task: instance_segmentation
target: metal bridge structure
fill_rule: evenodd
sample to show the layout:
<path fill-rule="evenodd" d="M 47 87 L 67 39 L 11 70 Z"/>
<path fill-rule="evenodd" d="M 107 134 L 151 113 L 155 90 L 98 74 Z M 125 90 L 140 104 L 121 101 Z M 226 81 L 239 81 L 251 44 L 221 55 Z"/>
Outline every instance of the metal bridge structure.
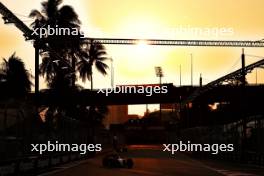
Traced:
<path fill-rule="evenodd" d="M 231 40 L 227 41 L 221 40 L 174 40 L 154 39 L 127 39 L 107 38 L 82 38 L 85 40 L 92 41 L 96 41 L 103 44 L 118 45 L 135 45 L 142 41 L 148 45 L 172 46 L 197 46 L 218 47 L 264 47 L 264 41 L 261 40 L 257 41 L 250 41 L 246 40 L 242 41 Z"/>
<path fill-rule="evenodd" d="M 235 71 L 230 73 L 211 82 L 204 86 L 202 86 L 198 88 L 182 103 L 183 105 L 194 100 L 199 96 L 200 96 L 204 93 L 210 90 L 220 86 L 223 85 L 228 85 L 241 84 L 241 86 L 246 86 L 242 84 L 245 84 L 245 75 L 252 72 L 253 69 L 258 68 L 263 68 L 264 64 L 264 59 L 262 59 L 258 61 Z M 243 59 L 243 55 L 242 53 L 242 57 Z"/>

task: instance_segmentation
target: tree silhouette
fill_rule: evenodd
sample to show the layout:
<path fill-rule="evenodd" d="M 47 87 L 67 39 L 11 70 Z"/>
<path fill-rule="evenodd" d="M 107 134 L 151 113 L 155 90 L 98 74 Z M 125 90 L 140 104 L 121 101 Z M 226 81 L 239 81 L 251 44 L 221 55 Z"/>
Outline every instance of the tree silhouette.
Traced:
<path fill-rule="evenodd" d="M 77 70 L 78 70 L 80 74 L 80 77 L 84 83 L 87 79 L 91 81 L 91 89 L 93 89 L 93 65 L 101 74 L 105 75 L 107 74 L 106 69 L 108 69 L 108 66 L 103 62 L 108 59 L 106 56 L 106 51 L 105 47 L 101 43 L 92 41 L 90 45 L 86 48 L 86 50 L 83 55 L 83 56 L 77 64 Z"/>
<path fill-rule="evenodd" d="M 106 50 L 104 46 L 100 43 L 96 42 L 92 42 L 88 45 L 87 41 L 81 39 L 80 36 L 72 36 L 50 35 L 43 39 L 53 51 L 53 52 L 43 50 L 41 54 L 42 56 L 42 63 L 40 66 L 40 73 L 45 79 L 49 86 L 60 85 L 55 83 L 55 81 L 65 82 L 64 86 L 68 84 L 70 80 L 72 86 L 76 85 L 75 84 L 76 78 L 76 62 L 77 64 L 77 69 L 83 82 L 87 80 L 91 81 L 91 90 L 93 87 L 93 66 L 95 65 L 96 69 L 105 76 L 107 74 L 106 69 L 109 67 L 103 62 L 107 59 L 106 54 Z M 29 16 L 36 19 L 32 24 L 33 28 L 47 27 L 48 26 L 55 28 L 61 28 L 80 29 L 81 22 L 80 21 L 77 14 L 71 6 L 65 5 L 61 6 L 63 0 L 49 0 L 42 2 L 42 11 L 32 10 Z M 80 35 L 82 33 L 79 31 Z"/>
<path fill-rule="evenodd" d="M 41 3 L 42 7 L 41 11 L 36 10 L 32 10 L 29 16 L 36 19 L 31 25 L 33 29 L 40 28 L 47 28 L 49 27 L 54 29 L 65 28 L 71 29 L 71 31 L 74 29 L 78 29 L 79 35 L 48 35 L 41 39 L 41 44 L 46 43 L 52 51 L 48 50 L 42 49 L 41 53 L 42 59 L 42 63 L 40 67 L 40 73 L 45 79 L 48 85 L 59 85 L 55 83 L 51 83 L 59 80 L 63 82 L 67 82 L 71 79 L 71 85 L 74 86 L 75 84 L 75 64 L 81 55 L 82 47 L 84 42 L 80 38 L 80 21 L 77 14 L 71 6 L 65 5 L 61 6 L 63 0 L 48 0 Z M 61 75 L 64 74 L 64 76 Z"/>
<path fill-rule="evenodd" d="M 105 75 L 107 66 L 104 62 L 106 53 L 104 46 L 98 43 L 89 44 L 87 40 L 83 40 L 79 35 L 48 35 L 40 39 L 40 43 L 42 63 L 40 65 L 40 75 L 44 77 L 47 84 L 53 94 L 54 101 L 52 105 L 49 105 L 47 112 L 51 116 L 48 116 L 47 122 L 52 122 L 56 118 L 53 114 L 59 114 L 58 117 L 66 116 L 77 119 L 83 117 L 78 117 L 78 111 L 80 111 L 79 105 L 73 103 L 72 99 L 73 99 L 72 95 L 78 91 L 81 91 L 75 83 L 77 78 L 76 74 L 79 73 L 84 83 L 87 79 L 92 81 L 92 67 L 94 64 L 100 72 Z M 36 10 L 32 10 L 29 16 L 36 20 L 31 25 L 33 29 L 41 28 L 66 28 L 74 30 L 78 28 L 78 33 L 81 34 L 80 29 L 81 22 L 80 21 L 77 14 L 71 6 L 66 5 L 62 5 L 63 0 L 47 0 L 41 3 L 42 7 L 41 11 Z M 93 114 L 90 114 L 90 121 L 92 118 Z M 49 49 L 45 49 L 45 45 L 49 47 Z"/>
<path fill-rule="evenodd" d="M 15 56 L 15 53 L 7 59 L 4 58 L 2 64 L 1 63 L 2 66 L 0 70 L 0 82 L 1 82 L 6 94 L 13 97 L 19 96 L 23 96 L 27 93 L 31 91 L 31 87 L 32 85 L 31 80 L 32 76 L 25 67 L 24 63 L 19 57 Z"/>

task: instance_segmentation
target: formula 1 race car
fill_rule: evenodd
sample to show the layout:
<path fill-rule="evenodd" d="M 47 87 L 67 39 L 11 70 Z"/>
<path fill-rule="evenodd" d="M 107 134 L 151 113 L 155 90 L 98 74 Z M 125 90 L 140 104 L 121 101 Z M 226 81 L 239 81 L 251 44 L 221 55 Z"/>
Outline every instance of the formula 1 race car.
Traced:
<path fill-rule="evenodd" d="M 130 158 L 127 159 L 121 158 L 121 156 L 117 154 L 108 154 L 110 155 L 106 155 L 103 159 L 103 165 L 104 167 L 113 168 L 129 168 L 129 169 L 133 167 L 134 164 L 132 159 Z"/>

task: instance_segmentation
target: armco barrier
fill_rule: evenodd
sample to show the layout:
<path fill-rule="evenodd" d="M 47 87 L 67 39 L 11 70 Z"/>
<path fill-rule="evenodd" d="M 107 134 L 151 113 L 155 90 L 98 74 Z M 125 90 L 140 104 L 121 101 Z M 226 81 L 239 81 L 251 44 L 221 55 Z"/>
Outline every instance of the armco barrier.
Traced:
<path fill-rule="evenodd" d="M 61 154 L 47 155 L 35 156 L 20 158 L 15 160 L 3 161 L 0 162 L 0 176 L 14 176 L 21 175 L 19 176 L 27 175 L 25 176 L 35 175 L 42 172 L 46 171 L 50 168 L 63 164 L 73 161 L 84 159 L 86 159 L 94 156 L 94 152 L 89 152 L 88 154 L 82 155 L 78 153 L 67 153 Z"/>
<path fill-rule="evenodd" d="M 209 153 L 205 152 L 195 152 L 189 153 L 185 152 L 186 155 L 200 159 L 210 159 L 222 161 L 233 162 L 247 164 L 259 166 L 264 166 L 264 155 L 263 153 L 259 153 L 249 152 L 244 153 L 244 157 L 242 157 L 242 153 L 236 152 L 237 153 L 223 152 L 216 155 L 213 155 Z"/>
<path fill-rule="evenodd" d="M 9 162 L 1 166 L 0 167 L 0 173 L 1 173 L 0 175 L 2 176 L 15 174 L 16 172 L 16 167 L 17 165 L 15 161 L 13 162 Z"/>
<path fill-rule="evenodd" d="M 50 158 L 46 156 L 47 157 L 42 157 L 37 160 L 37 166 L 36 166 L 38 170 L 43 170 L 47 169 L 50 165 Z"/>
<path fill-rule="evenodd" d="M 57 165 L 61 164 L 61 159 L 60 158 L 62 157 L 58 156 L 55 156 L 51 157 L 51 166 L 57 166 Z"/>
<path fill-rule="evenodd" d="M 71 160 L 70 159 L 69 155 L 65 155 L 61 157 L 61 161 L 62 163 L 66 163 Z"/>
<path fill-rule="evenodd" d="M 34 173 L 36 171 L 37 165 L 37 159 L 39 158 L 35 157 L 27 157 L 29 158 L 25 158 L 21 159 L 19 163 L 18 162 L 18 167 L 17 174 L 19 170 L 19 173 L 23 174 L 24 173 Z"/>

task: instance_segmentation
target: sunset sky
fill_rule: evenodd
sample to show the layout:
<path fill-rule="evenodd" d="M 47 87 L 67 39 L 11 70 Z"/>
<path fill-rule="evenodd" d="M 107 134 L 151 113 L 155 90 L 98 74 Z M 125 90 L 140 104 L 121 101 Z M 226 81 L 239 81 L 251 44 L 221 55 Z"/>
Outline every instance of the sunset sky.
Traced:
<path fill-rule="evenodd" d="M 264 38 L 264 15 L 263 10 L 264 4 L 264 0 L 242 0 L 238 1 L 220 0 L 138 0 L 64 0 L 64 4 L 71 5 L 79 15 L 82 25 L 82 29 L 87 37 L 125 38 L 158 39 L 179 39 L 252 40 L 260 40 Z M 114 62 L 115 81 L 115 85 L 126 84 L 158 83 L 158 79 L 155 75 L 154 66 L 162 66 L 165 75 L 163 82 L 179 85 L 179 67 L 181 64 L 182 70 L 182 84 L 186 85 L 190 84 L 190 55 L 193 54 L 194 70 L 194 84 L 198 84 L 200 72 L 204 79 L 205 84 L 240 67 L 240 60 L 241 48 L 194 47 L 148 46 L 142 44 L 133 46 L 107 46 L 108 55 L 113 58 Z M 24 60 L 29 70 L 34 74 L 34 50 L 31 41 L 25 41 L 21 32 L 12 25 L 4 25 L 2 20 L 0 20 L 0 57 L 8 57 L 14 52 Z M 32 9 L 40 9 L 40 1 L 34 0 L 0 0 L 23 21 L 28 25 L 33 21 L 27 17 Z M 95 74 L 94 84 L 96 88 L 111 87 L 110 70 L 109 71 L 109 76 L 103 77 L 96 73 Z M 263 48 L 246 48 L 244 53 L 251 55 L 264 56 Z M 189 29 L 196 28 L 203 30 L 210 29 L 215 30 L 210 33 L 195 33 L 191 31 L 178 31 L 184 29 Z M 145 108 L 139 107 L 132 107 L 129 112 L 142 114 Z M 223 28 L 232 30 L 232 33 L 221 35 L 214 31 Z M 254 62 L 261 58 L 246 56 L 246 64 Z M 263 82 L 264 74 L 259 68 L 258 73 L 258 82 Z M 252 83 L 256 83 L 255 72 L 248 76 L 248 80 Z M 85 86 L 89 87 L 89 82 L 86 82 Z M 152 109 L 158 107 L 153 105 Z"/>

